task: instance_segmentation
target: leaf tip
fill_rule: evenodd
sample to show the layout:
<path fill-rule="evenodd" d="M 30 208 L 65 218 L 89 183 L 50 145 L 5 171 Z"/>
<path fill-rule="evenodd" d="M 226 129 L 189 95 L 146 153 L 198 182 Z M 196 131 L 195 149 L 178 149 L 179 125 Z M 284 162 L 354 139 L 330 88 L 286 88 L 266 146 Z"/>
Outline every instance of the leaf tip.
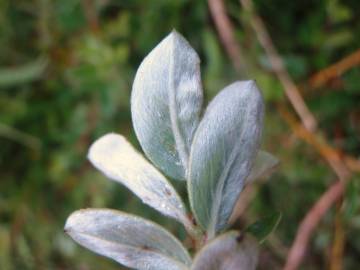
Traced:
<path fill-rule="evenodd" d="M 111 149 L 117 145 L 124 138 L 120 135 L 112 132 L 101 137 L 94 142 L 90 147 L 88 152 L 87 157 L 90 162 L 94 164 L 97 160 L 99 155 L 101 154 L 105 154 L 109 149 Z"/>
<path fill-rule="evenodd" d="M 74 217 L 74 215 L 79 211 L 76 211 L 72 213 L 67 219 L 65 223 L 63 231 L 68 235 L 72 234 L 71 233 L 72 225 Z"/>
<path fill-rule="evenodd" d="M 258 86 L 256 82 L 256 80 L 252 79 L 251 80 L 237 81 L 236 80 L 233 84 L 240 88 L 241 89 L 249 91 L 255 91 L 261 94 L 261 91 L 260 91 Z"/>
<path fill-rule="evenodd" d="M 82 220 L 82 214 L 88 209 L 81 209 L 76 211 L 75 211 L 69 215 L 65 223 L 64 228 L 64 232 L 69 235 L 71 236 L 71 234 L 74 230 L 74 228 L 79 227 L 80 224 L 81 226 Z"/>
<path fill-rule="evenodd" d="M 171 42 L 172 46 L 177 46 L 178 44 L 182 44 L 184 46 L 192 48 L 188 42 L 182 34 L 180 33 L 174 28 L 170 33 L 165 39 L 166 40 L 169 42 Z"/>

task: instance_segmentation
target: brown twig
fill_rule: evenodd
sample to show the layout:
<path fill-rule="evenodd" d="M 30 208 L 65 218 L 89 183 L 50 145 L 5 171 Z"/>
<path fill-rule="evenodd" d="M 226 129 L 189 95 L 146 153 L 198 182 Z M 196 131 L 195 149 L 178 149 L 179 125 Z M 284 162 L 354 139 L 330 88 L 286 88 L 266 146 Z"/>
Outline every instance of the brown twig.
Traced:
<path fill-rule="evenodd" d="M 235 38 L 233 25 L 226 14 L 226 10 L 224 6 L 223 0 L 208 0 L 209 8 L 213 18 L 219 35 L 224 47 L 228 54 L 237 72 L 241 74 L 246 73 L 246 68 L 244 59 L 242 51 L 238 43 Z"/>
<path fill-rule="evenodd" d="M 97 12 L 96 10 L 94 1 L 90 0 L 82 0 L 82 5 L 84 13 L 85 16 L 88 24 L 91 31 L 95 34 L 99 33 L 100 29 L 100 27 Z"/>
<path fill-rule="evenodd" d="M 360 172 L 360 160 L 357 159 L 351 156 L 345 155 L 344 156 L 344 161 L 349 169 L 354 172 Z"/>
<path fill-rule="evenodd" d="M 301 224 L 297 233 L 296 238 L 290 250 L 285 268 L 287 270 L 295 270 L 300 264 L 304 256 L 307 245 L 312 234 L 323 216 L 338 198 L 343 194 L 345 182 L 349 178 L 350 174 L 347 165 L 351 165 L 349 168 L 358 170 L 360 166 L 358 161 L 350 157 L 346 157 L 342 159 L 343 155 L 340 155 L 338 151 L 331 147 L 321 135 L 313 133 L 316 129 L 317 124 L 315 118 L 307 107 L 300 93 L 299 89 L 293 81 L 287 71 L 281 58 L 272 42 L 264 24 L 261 19 L 256 13 L 253 7 L 251 0 L 239 0 L 249 15 L 250 21 L 260 43 L 264 49 L 269 59 L 275 73 L 284 87 L 285 92 L 288 98 L 301 120 L 302 125 L 298 124 L 296 119 L 289 114 L 285 114 L 288 123 L 299 137 L 311 145 L 313 145 L 328 163 L 339 179 L 339 180 L 324 193 L 307 214 Z M 225 17 L 216 16 L 216 12 L 212 10 L 212 14 L 219 31 L 233 31 L 232 27 L 221 24 Z M 222 9 L 220 9 L 222 15 L 226 17 L 222 1 L 209 0 L 209 5 L 221 5 Z M 224 45 L 227 41 L 225 36 L 221 35 Z M 222 25 L 223 30 L 217 25 Z M 236 58 L 232 58 L 234 62 Z M 228 54 L 231 56 L 228 50 Z"/>
<path fill-rule="evenodd" d="M 348 167 L 344 163 L 339 152 L 328 144 L 323 136 L 316 134 L 310 132 L 301 125 L 291 113 L 287 110 L 285 106 L 278 105 L 278 109 L 279 113 L 291 128 L 294 133 L 300 138 L 315 148 L 328 163 L 339 179 L 343 181 L 349 177 L 350 173 Z"/>
<path fill-rule="evenodd" d="M 302 138 L 306 142 L 314 147 L 325 159 L 329 164 L 333 170 L 337 172 L 337 175 L 341 175 L 342 183 L 347 179 L 350 173 L 345 166 L 338 151 L 327 144 L 325 140 L 318 136 L 310 132 L 297 123 L 295 118 L 283 107 L 279 107 L 279 112 L 298 137 Z M 293 270 L 297 269 L 305 253 L 305 249 L 311 236 L 312 232 L 316 227 L 321 218 L 321 215 L 318 220 L 313 218 L 308 218 L 313 213 L 309 211 L 298 230 L 296 238 L 290 250 L 284 270 Z M 342 255 L 344 240 L 344 236 L 342 232 L 342 227 L 339 227 L 340 211 L 341 202 L 339 202 L 335 222 L 335 236 L 332 251 L 331 270 L 340 270 L 342 263 Z M 327 205 L 330 209 L 335 200 Z M 317 213 L 325 215 L 326 211 L 322 212 Z M 312 226 L 308 224 L 312 222 Z M 339 192 L 343 192 L 343 188 L 342 190 Z M 305 227 L 306 229 L 301 229 Z"/>
<path fill-rule="evenodd" d="M 315 130 L 317 126 L 317 122 L 315 118 L 310 111 L 306 105 L 302 97 L 298 88 L 290 76 L 284 65 L 283 61 L 275 47 L 265 26 L 262 20 L 256 13 L 251 0 L 240 0 L 241 3 L 244 9 L 249 15 L 249 21 L 253 28 L 261 45 L 265 51 L 272 67 L 275 73 L 282 85 L 284 89 L 286 95 L 306 128 L 311 131 Z"/>
<path fill-rule="evenodd" d="M 297 269 L 301 262 L 306 250 L 310 237 L 322 218 L 328 210 L 336 201 L 340 199 L 344 191 L 344 183 L 341 181 L 336 181 L 320 198 L 310 210 L 302 222 L 299 228 L 293 245 L 289 253 L 286 264 L 283 270 L 293 270 Z"/>
<path fill-rule="evenodd" d="M 345 72 L 351 68 L 355 66 L 360 65 L 360 49 L 356 50 L 356 51 L 342 59 L 338 62 L 320 71 L 315 74 L 310 78 L 309 83 L 310 87 L 315 88 L 321 87 L 322 86 L 330 80 L 337 77 L 342 75 Z"/>
<path fill-rule="evenodd" d="M 316 127 L 316 119 L 306 105 L 297 86 L 290 77 L 283 63 L 282 59 L 278 53 L 262 20 L 256 13 L 251 1 L 252 0 L 239 0 L 244 8 L 250 14 L 250 22 L 255 32 L 271 63 L 276 74 L 283 86 L 291 103 L 301 120 L 302 125 L 297 123 L 297 120 L 288 112 L 282 106 L 281 110 L 287 122 L 297 134 L 301 138 L 311 145 L 315 146 L 319 152 L 327 161 L 340 180 L 346 179 L 350 174 L 348 167 L 355 171 L 360 170 L 360 161 L 349 156 L 345 156 L 342 161 L 340 152 L 330 146 L 322 136 L 314 132 L 314 128 Z"/>
<path fill-rule="evenodd" d="M 324 138 L 313 133 L 316 129 L 316 122 L 315 118 L 307 107 L 301 96 L 298 88 L 291 78 L 287 71 L 281 58 L 272 42 L 272 41 L 261 18 L 256 13 L 252 4 L 251 0 L 240 0 L 243 7 L 248 13 L 250 17 L 250 22 L 257 36 L 259 41 L 266 53 L 273 68 L 275 73 L 282 84 L 289 100 L 302 121 L 302 126 L 293 126 L 293 130 L 310 144 L 314 145 L 328 163 L 339 179 L 335 186 L 339 185 L 342 187 L 350 175 L 348 168 L 341 159 L 337 152 L 332 149 L 326 142 Z M 334 193 L 333 189 L 329 189 L 324 194 L 307 214 L 301 224 L 296 235 L 296 238 L 290 250 L 288 258 L 284 270 L 295 270 L 300 264 L 302 260 L 311 235 L 322 217 L 332 205 L 336 196 L 328 196 Z M 340 196 L 343 191 L 343 187 L 334 194 Z"/>
<path fill-rule="evenodd" d="M 295 240 L 292 245 L 285 265 L 284 270 L 296 270 L 300 264 L 305 254 L 306 247 L 312 234 L 322 217 L 327 211 L 338 199 L 344 191 L 344 188 L 339 189 L 336 194 L 338 195 L 327 199 L 327 203 L 322 206 L 322 211 L 313 211 L 321 201 L 325 195 L 329 192 L 332 187 L 327 190 L 306 215 L 301 224 L 297 232 Z M 287 111 L 283 107 L 279 107 L 279 112 L 295 133 L 299 137 L 301 138 L 316 149 L 328 163 L 335 173 L 340 177 L 338 183 L 343 187 L 351 174 L 343 162 L 339 154 L 336 150 L 326 143 L 326 141 L 318 135 L 313 134 L 297 123 L 295 118 Z M 337 268 L 332 268 L 337 270 L 341 269 L 341 253 L 342 248 L 341 241 L 345 239 L 339 238 L 339 227 L 336 225 L 335 234 L 335 238 L 333 248 L 333 252 L 337 255 L 336 260 Z M 339 222 L 336 217 L 335 223 Z M 315 218 L 315 214 L 320 216 Z"/>
<path fill-rule="evenodd" d="M 335 226 L 334 231 L 335 229 L 335 234 L 333 244 L 329 261 L 330 261 L 329 269 L 332 270 L 341 270 L 343 265 L 344 246 L 345 244 L 345 234 L 343 225 L 342 214 L 341 210 L 342 202 L 340 199 L 337 203 L 336 207 Z"/>

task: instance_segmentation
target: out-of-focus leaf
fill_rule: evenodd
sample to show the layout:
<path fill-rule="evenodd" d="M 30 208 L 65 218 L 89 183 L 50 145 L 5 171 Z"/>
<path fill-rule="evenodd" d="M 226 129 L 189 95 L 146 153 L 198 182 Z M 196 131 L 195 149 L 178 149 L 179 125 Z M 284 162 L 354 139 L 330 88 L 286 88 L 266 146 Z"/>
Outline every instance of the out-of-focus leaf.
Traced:
<path fill-rule="evenodd" d="M 326 35 L 326 38 L 324 42 L 324 47 L 327 49 L 336 49 L 342 47 L 343 47 L 347 44 L 348 44 L 354 40 L 354 36 L 352 31 L 347 29 L 346 29 Z"/>
<path fill-rule="evenodd" d="M 55 2 L 53 5 L 55 15 L 60 28 L 63 33 L 68 33 L 72 31 L 75 31 L 83 26 L 86 22 L 86 20 L 82 5 L 80 0 L 64 0 L 59 2 Z"/>
<path fill-rule="evenodd" d="M 194 270 L 252 270 L 256 269 L 258 258 L 258 244 L 253 238 L 248 235 L 242 235 L 235 231 L 231 231 L 216 238 L 204 247 L 196 256 L 191 269 Z"/>
<path fill-rule="evenodd" d="M 26 83 L 40 78 L 44 71 L 47 65 L 48 61 L 46 58 L 41 58 L 22 66 L 13 67 L 9 68 L 0 68 L 0 87 L 7 87 L 20 84 Z"/>
<path fill-rule="evenodd" d="M 135 131 L 143 150 L 150 160 L 166 174 L 176 179 L 185 179 L 190 148 L 194 132 L 197 127 L 203 99 L 199 65 L 200 61 L 196 53 L 185 39 L 174 30 L 154 49 L 150 53 L 141 64 L 138 70 L 134 81 L 131 100 L 132 119 Z"/>
<path fill-rule="evenodd" d="M 354 217 L 358 211 L 360 207 L 360 201 L 359 197 L 360 185 L 359 183 L 360 177 L 355 175 L 347 185 L 346 189 L 345 198 L 344 216 L 346 219 L 350 219 Z"/>
<path fill-rule="evenodd" d="M 42 144 L 40 139 L 31 135 L 16 129 L 10 126 L 4 124 L 0 122 L 0 137 L 4 137 L 11 140 L 15 141 L 35 150 L 39 150 Z"/>
<path fill-rule="evenodd" d="M 250 233 L 256 237 L 259 241 L 261 244 L 266 239 L 268 235 L 274 231 L 280 222 L 282 216 L 281 212 L 278 211 L 274 213 L 263 218 L 259 220 L 247 227 L 245 231 Z"/>
<path fill-rule="evenodd" d="M 0 251 L 1 249 L 0 256 L 0 269 L 11 269 L 11 242 L 9 229 L 6 228 L 2 226 L 0 226 Z"/>
<path fill-rule="evenodd" d="M 161 173 L 154 167 L 139 153 L 131 145 L 123 136 L 115 134 L 107 134 L 94 142 L 89 151 L 88 157 L 95 167 L 101 171 L 108 177 L 123 184 L 133 192 L 145 203 L 159 211 L 165 215 L 175 218 L 181 222 L 185 223 L 187 219 L 184 205 L 181 199 L 173 187 Z"/>
<path fill-rule="evenodd" d="M 271 173 L 274 168 L 279 164 L 279 160 L 271 154 L 265 151 L 260 150 L 257 155 L 252 169 L 249 176 L 247 177 L 246 182 L 248 184 L 259 178 L 264 176 L 267 174 Z"/>
<path fill-rule="evenodd" d="M 326 8 L 328 15 L 329 19 L 332 23 L 337 24 L 350 20 L 353 16 L 353 11 L 348 7 L 341 1 L 337 0 L 330 0 L 328 1 L 327 2 Z"/>
<path fill-rule="evenodd" d="M 255 75 L 256 81 L 258 86 L 262 89 L 262 93 L 266 101 L 274 101 L 278 102 L 282 100 L 284 96 L 283 89 L 279 81 L 270 74 L 272 73 L 257 72 Z"/>
<path fill-rule="evenodd" d="M 359 68 L 355 68 L 355 69 L 350 70 L 344 74 L 343 73 L 342 79 L 344 83 L 345 84 L 341 86 L 346 92 L 351 94 L 353 95 L 357 95 L 360 91 L 359 87 L 358 87 L 360 84 L 360 70 Z"/>
<path fill-rule="evenodd" d="M 71 237 L 81 245 L 97 253 L 110 258 L 128 267 L 143 270 L 187 270 L 187 265 L 191 265 L 191 260 L 187 252 L 178 240 L 163 228 L 158 225 L 139 217 L 108 209 L 87 209 L 74 212 L 66 221 L 65 230 Z"/>
<path fill-rule="evenodd" d="M 264 106 L 262 97 L 254 81 L 243 81 L 233 83 L 220 92 L 209 105 L 195 135 L 191 150 L 188 188 L 192 209 L 199 224 L 208 231 L 210 239 L 217 232 L 225 228 L 241 191 L 250 172 L 259 147 L 262 125 Z"/>
<path fill-rule="evenodd" d="M 308 69 L 307 64 L 307 62 L 305 58 L 299 55 L 284 55 L 283 58 L 285 62 L 285 64 L 288 70 L 292 77 L 297 78 L 302 78 L 305 76 Z"/>

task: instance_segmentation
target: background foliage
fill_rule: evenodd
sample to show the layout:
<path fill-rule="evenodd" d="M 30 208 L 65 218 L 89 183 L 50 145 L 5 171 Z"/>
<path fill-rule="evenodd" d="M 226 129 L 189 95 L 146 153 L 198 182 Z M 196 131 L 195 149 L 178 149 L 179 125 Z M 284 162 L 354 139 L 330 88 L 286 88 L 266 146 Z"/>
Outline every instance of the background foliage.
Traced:
<path fill-rule="evenodd" d="M 86 162 L 87 150 L 91 142 L 106 132 L 114 131 L 129 137 L 133 143 L 137 143 L 132 129 L 129 108 L 129 96 L 135 71 L 143 57 L 174 27 L 185 36 L 200 55 L 202 62 L 202 76 L 207 100 L 214 96 L 222 87 L 244 76 L 236 74 L 222 46 L 210 15 L 206 1 L 172 0 L 141 1 L 137 0 L 0 0 L 0 269 L 122 269 L 106 258 L 101 258 L 78 246 L 62 232 L 65 219 L 74 210 L 87 207 L 104 207 L 115 208 L 152 218 L 183 238 L 184 232 L 174 222 L 164 219 L 142 204 L 124 188 L 106 179 Z M 360 47 L 360 2 L 356 0 L 333 0 L 275 1 L 256 0 L 255 4 L 284 60 L 291 75 L 302 88 L 305 99 L 319 120 L 320 126 L 333 145 L 359 159 L 360 149 L 360 68 L 355 67 L 320 88 L 314 89 L 308 86 L 308 79 L 314 73 L 337 61 Z M 236 28 L 236 38 L 246 52 L 246 59 L 255 67 L 248 76 L 256 79 L 266 98 L 267 110 L 263 148 L 281 159 L 281 166 L 267 182 L 259 187 L 256 195 L 240 224 L 247 224 L 278 209 L 284 214 L 277 231 L 262 246 L 260 269 L 280 269 L 302 217 L 335 177 L 314 149 L 297 139 L 276 110 L 278 103 L 287 106 L 281 86 L 273 74 L 265 56 L 249 26 L 246 15 L 242 12 L 238 0 L 226 1 L 228 13 Z M 344 219 L 345 240 L 344 269 L 359 269 L 360 235 L 359 189 L 355 179 L 346 193 Z M 333 212 L 325 216 L 312 241 L 303 269 L 325 269 L 328 265 L 334 229 Z M 185 192 L 183 186 L 177 185 L 181 192 Z"/>

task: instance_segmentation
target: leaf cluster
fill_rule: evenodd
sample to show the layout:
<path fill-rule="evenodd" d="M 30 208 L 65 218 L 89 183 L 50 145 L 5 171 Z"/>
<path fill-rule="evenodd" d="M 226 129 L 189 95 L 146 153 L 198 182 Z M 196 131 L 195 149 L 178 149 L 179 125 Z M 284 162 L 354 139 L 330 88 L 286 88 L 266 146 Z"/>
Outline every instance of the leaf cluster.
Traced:
<path fill-rule="evenodd" d="M 109 257 L 126 266 L 140 270 L 153 269 L 227 269 L 255 269 L 257 262 L 257 246 L 256 241 L 239 232 L 228 232 L 219 236 L 230 224 L 230 218 L 244 186 L 271 169 L 277 164 L 277 160 L 270 154 L 259 150 L 264 111 L 264 106 L 262 96 L 254 81 L 238 81 L 224 88 L 210 103 L 202 115 L 202 102 L 203 96 L 198 55 L 184 38 L 174 30 L 151 51 L 141 64 L 135 76 L 131 98 L 131 109 L 134 128 L 143 150 L 154 166 L 135 150 L 123 136 L 112 133 L 103 136 L 90 147 L 88 156 L 93 165 L 111 179 L 123 184 L 135 194 L 146 204 L 183 224 L 187 232 L 195 243 L 195 249 L 202 249 L 195 257 L 194 264 L 185 248 L 169 233 L 163 228 L 139 217 L 105 209 L 91 209 L 76 211 L 67 220 L 65 230 L 75 241 L 99 254 Z M 184 203 L 174 188 L 163 174 L 180 181 L 186 181 L 192 213 L 195 223 L 190 219 Z M 258 230 L 255 234 L 265 237 Z"/>

